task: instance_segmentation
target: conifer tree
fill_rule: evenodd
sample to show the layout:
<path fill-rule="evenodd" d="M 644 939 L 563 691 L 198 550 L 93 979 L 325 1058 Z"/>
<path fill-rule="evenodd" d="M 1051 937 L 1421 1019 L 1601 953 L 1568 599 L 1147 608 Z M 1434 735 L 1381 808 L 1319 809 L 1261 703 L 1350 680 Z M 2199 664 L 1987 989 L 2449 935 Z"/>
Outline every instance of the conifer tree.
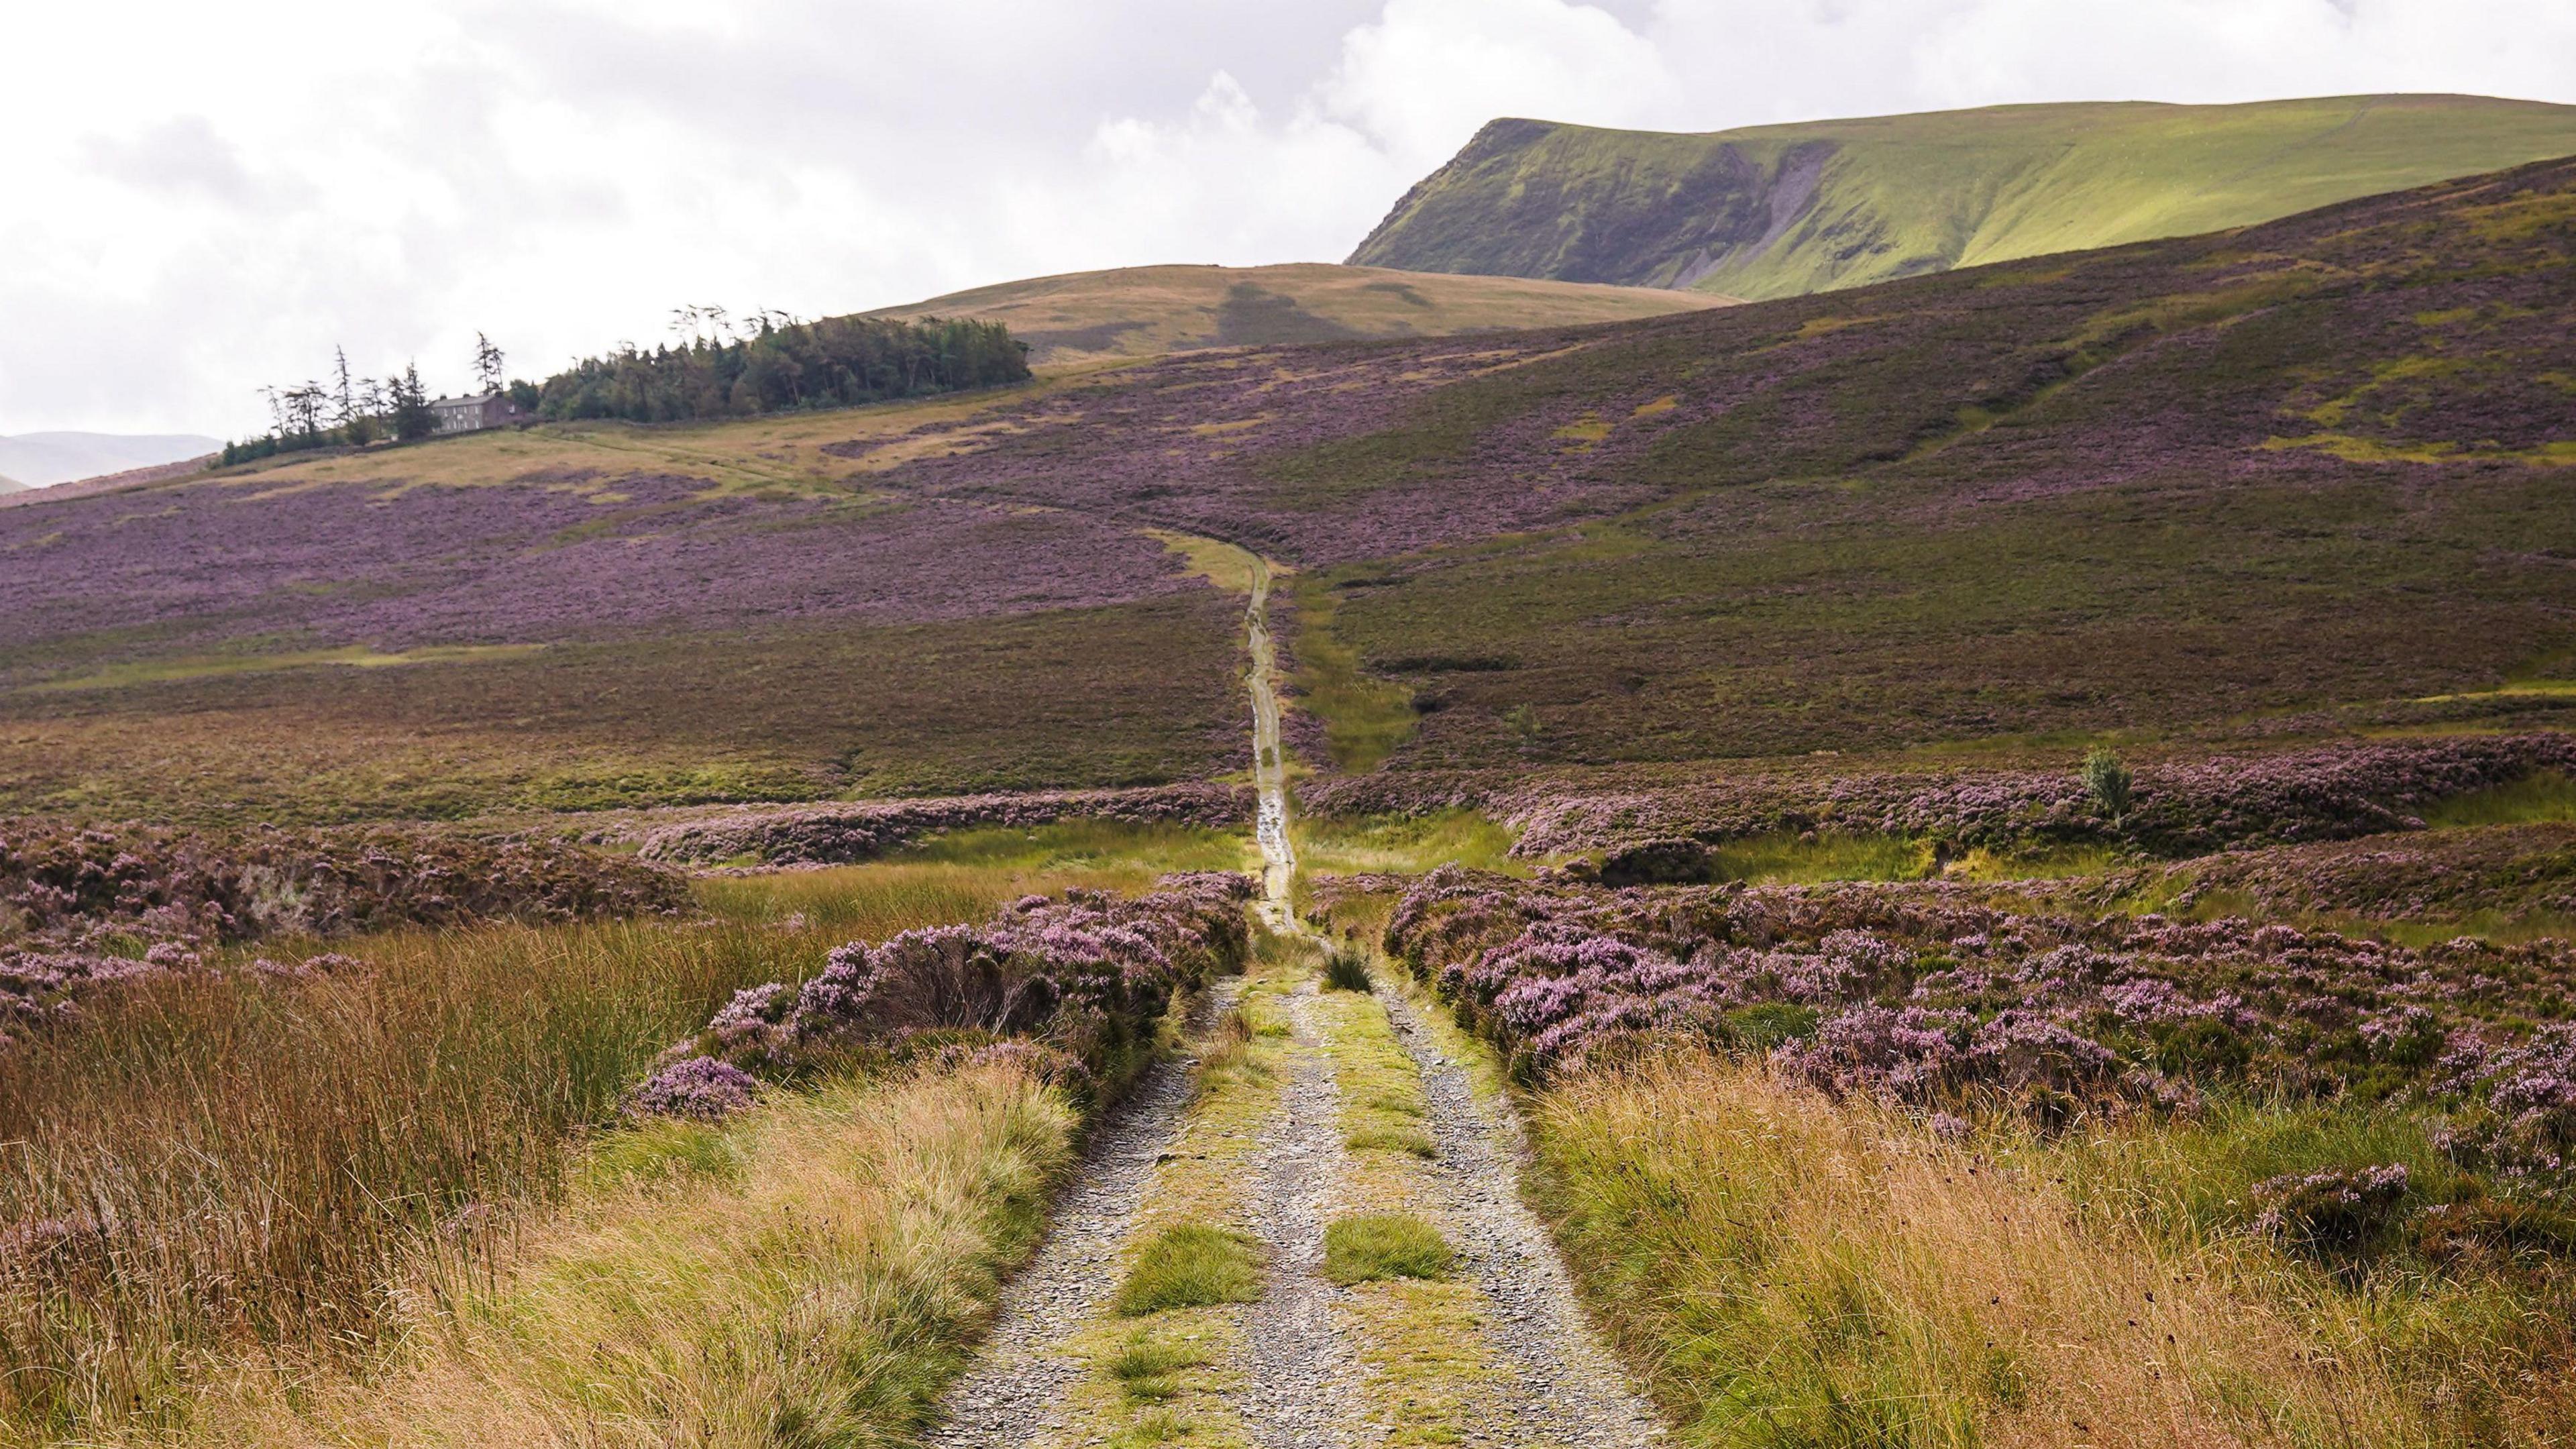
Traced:
<path fill-rule="evenodd" d="M 426 391 L 418 375 L 416 364 L 407 364 L 403 374 L 390 384 L 393 432 L 398 440 L 411 441 L 430 436 L 436 429 L 436 415 L 431 409 Z"/>

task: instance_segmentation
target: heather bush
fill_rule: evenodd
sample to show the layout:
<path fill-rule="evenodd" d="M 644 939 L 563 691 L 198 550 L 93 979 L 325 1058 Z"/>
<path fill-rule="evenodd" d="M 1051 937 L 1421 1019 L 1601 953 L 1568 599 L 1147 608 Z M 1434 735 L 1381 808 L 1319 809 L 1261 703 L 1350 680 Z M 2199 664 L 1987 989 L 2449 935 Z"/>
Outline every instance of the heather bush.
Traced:
<path fill-rule="evenodd" d="M 694 866 L 752 859 L 769 866 L 855 863 L 871 860 L 940 833 L 987 827 L 1023 829 L 1076 820 L 1221 828 L 1238 828 L 1252 816 L 1249 788 L 1193 783 L 1136 789 L 983 795 L 743 809 L 647 830 L 638 839 L 638 854 L 646 860 Z"/>
<path fill-rule="evenodd" d="M 2258 1184 L 2254 1192 L 2261 1207 L 2255 1226 L 2300 1251 L 2323 1255 L 2360 1251 L 2395 1230 L 2410 1183 L 2410 1169 L 2400 1162 L 2357 1169 L 2330 1169 L 2278 1176 Z"/>
<path fill-rule="evenodd" d="M 775 982 L 741 989 L 695 1036 L 671 1049 L 656 1082 L 686 1069 L 694 1082 L 722 1072 L 793 1080 L 876 1053 L 952 1060 L 1002 1053 L 1043 1066 L 1045 1078 L 1078 1090 L 1120 1081 L 1142 1058 L 1174 995 L 1215 975 L 1240 969 L 1251 948 L 1243 907 L 1253 892 L 1248 877 L 1205 873 L 1166 877 L 1157 890 L 1131 901 L 1099 890 L 1068 889 L 1061 897 L 1029 896 L 1005 908 L 984 925 L 916 928 L 874 945 L 856 941 L 831 950 L 821 971 L 796 986 Z M 653 1090 L 650 1083 L 635 1098 L 640 1110 Z"/>
<path fill-rule="evenodd" d="M 1943 884 L 1608 889 L 1443 868 L 1415 882 L 1387 921 L 1385 947 L 1447 997 L 1461 1020 L 1496 1043 L 1528 1080 L 1625 1054 L 1650 1041 L 1679 1038 L 1765 1055 L 1778 1071 L 1834 1095 L 1871 1097 L 1933 1109 L 2001 1099 L 2057 1120 L 2099 1106 L 2190 1112 L 2210 1089 L 2306 1096 L 2412 1097 L 2454 1112 L 2456 1150 L 2511 1178 L 2564 1183 L 2576 1158 L 2576 1027 L 2528 1025 L 2576 984 L 2576 952 L 2563 940 L 2501 945 L 2465 938 L 2419 948 L 2276 924 L 2038 913 L 1996 905 L 1973 888 Z"/>
<path fill-rule="evenodd" d="M 1303 808 L 1316 815 L 1415 815 L 1461 809 L 1481 809 L 1519 834 L 1513 854 L 1526 858 L 1599 855 L 1605 884 L 1655 884 L 1709 878 L 1691 847 L 1809 832 L 1933 841 L 1955 848 L 2015 849 L 2112 841 L 2168 856 L 2421 830 L 2429 808 L 2546 771 L 2576 768 L 2576 734 L 2538 733 L 2345 743 L 2251 755 L 2158 760 L 2136 767 L 2118 819 L 2082 769 L 1854 766 L 1814 761 L 1712 771 L 1694 767 L 1557 770 L 1500 774 L 1421 771 L 1309 780 L 1299 787 Z"/>
<path fill-rule="evenodd" d="M 541 923 L 674 913 L 689 904 L 686 881 L 667 871 L 551 838 L 495 839 L 459 833 L 386 827 L 341 831 L 188 832 L 140 827 L 90 828 L 25 821 L 0 824 L 0 936 L 65 943 L 240 942 L 271 936 L 333 936 L 409 925 L 446 926 L 496 920 Z"/>
<path fill-rule="evenodd" d="M 691 1057 L 662 1068 L 630 1094 L 627 1108 L 638 1115 L 669 1117 L 716 1122 L 752 1105 L 757 1086 L 756 1078 L 728 1063 L 705 1057 Z"/>

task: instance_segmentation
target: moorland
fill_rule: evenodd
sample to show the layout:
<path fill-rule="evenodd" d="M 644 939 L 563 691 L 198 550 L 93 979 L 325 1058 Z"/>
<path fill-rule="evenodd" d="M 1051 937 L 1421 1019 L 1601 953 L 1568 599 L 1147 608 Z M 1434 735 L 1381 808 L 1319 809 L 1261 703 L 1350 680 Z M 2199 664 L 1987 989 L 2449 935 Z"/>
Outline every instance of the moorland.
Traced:
<path fill-rule="evenodd" d="M 1271 1442 L 1324 1424 L 1354 1444 L 1563 1437 L 1704 1444 L 2550 1444 L 2574 1431 L 2576 748 L 2573 681 L 2576 161 L 2543 161 L 2332 201 L 2253 225 L 2095 247 L 1616 321 L 1569 292 L 1507 331 L 1508 292 L 1459 292 L 1437 334 L 1227 343 L 1207 278 L 1086 282 L 1086 317 L 1172 317 L 1007 386 L 707 422 L 561 421 L 400 446 L 328 448 L 0 510 L 0 1002 L 2 1438 L 21 1443 L 754 1444 Z M 1255 743 L 1272 687 L 1286 700 L 1283 749 Z"/>

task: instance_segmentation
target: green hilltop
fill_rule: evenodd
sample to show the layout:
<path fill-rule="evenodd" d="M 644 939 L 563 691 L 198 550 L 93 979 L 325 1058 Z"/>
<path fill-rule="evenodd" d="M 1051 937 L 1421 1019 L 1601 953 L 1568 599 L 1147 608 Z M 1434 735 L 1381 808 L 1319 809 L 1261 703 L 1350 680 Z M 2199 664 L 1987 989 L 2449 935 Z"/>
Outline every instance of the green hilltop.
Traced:
<path fill-rule="evenodd" d="M 2024 105 L 1680 134 L 1613 130 L 1516 119 L 1491 121 L 1453 160 L 1413 188 L 1350 258 L 1355 265 L 1680 288 L 1753 299 L 1800 295 L 1966 266 L 2248 225 L 2351 199 L 2576 152 L 2576 107 L 2468 96 L 2388 95 L 2200 106 L 2134 102 Z"/>

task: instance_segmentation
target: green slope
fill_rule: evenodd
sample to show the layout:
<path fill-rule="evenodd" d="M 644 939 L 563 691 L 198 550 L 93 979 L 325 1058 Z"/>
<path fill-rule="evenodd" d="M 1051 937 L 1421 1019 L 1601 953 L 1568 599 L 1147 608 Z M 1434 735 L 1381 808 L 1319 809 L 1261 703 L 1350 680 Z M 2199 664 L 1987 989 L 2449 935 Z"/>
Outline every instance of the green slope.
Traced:
<path fill-rule="evenodd" d="M 1492 121 L 1451 162 L 1416 186 L 1350 258 L 1354 263 L 1421 270 L 1676 287 L 1758 299 L 1828 290 L 1957 267 L 2253 224 L 2336 202 L 2576 152 L 2576 107 L 2462 96 L 2404 95 L 2313 99 L 2220 106 L 2114 103 L 2028 105 L 1683 134 L 1617 131 L 1524 120 Z"/>
<path fill-rule="evenodd" d="M 1209 347 L 1434 336 L 1519 328 L 1630 320 L 1717 304 L 1717 299 L 1648 288 L 1605 286 L 1521 278 L 1427 274 L 1317 263 L 1241 267 L 1160 265 L 1050 276 L 983 287 L 869 314 L 900 318 L 971 316 L 1001 322 L 1031 348 L 1031 361 L 1041 365 L 1117 356 L 1144 356 Z"/>

